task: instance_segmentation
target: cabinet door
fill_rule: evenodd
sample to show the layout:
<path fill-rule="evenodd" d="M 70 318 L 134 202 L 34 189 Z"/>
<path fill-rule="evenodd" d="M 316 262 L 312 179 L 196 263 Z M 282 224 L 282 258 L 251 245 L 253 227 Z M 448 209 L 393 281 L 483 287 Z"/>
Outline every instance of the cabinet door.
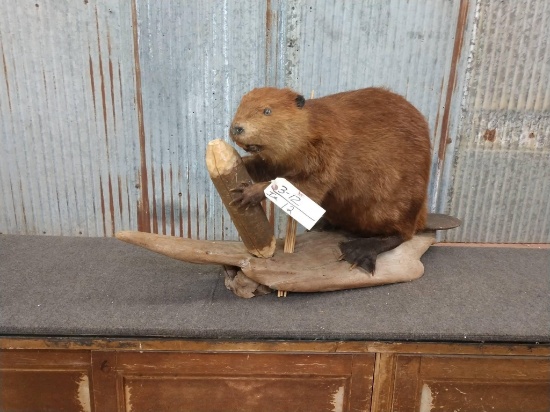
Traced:
<path fill-rule="evenodd" d="M 94 385 L 97 410 L 115 410 L 131 412 L 194 411 L 369 411 L 370 407 L 374 361 L 374 355 L 305 354 L 249 353 L 171 353 L 93 352 L 94 382 L 103 382 L 101 387 Z M 101 403 L 116 399 L 116 405 Z M 95 377 L 102 374 L 101 379 Z"/>
<path fill-rule="evenodd" d="M 515 412 L 525 411 L 534 412 L 546 412 L 550 410 L 550 358 L 476 357 L 460 357 L 444 356 L 438 357 L 397 355 L 395 365 L 395 382 L 393 392 L 393 411 L 472 411 Z"/>
<path fill-rule="evenodd" d="M 0 352 L 0 410 L 13 412 L 24 411 L 88 412 L 92 410 L 90 391 L 90 378 L 91 372 L 90 353 L 83 351 L 19 350 L 5 350 Z"/>

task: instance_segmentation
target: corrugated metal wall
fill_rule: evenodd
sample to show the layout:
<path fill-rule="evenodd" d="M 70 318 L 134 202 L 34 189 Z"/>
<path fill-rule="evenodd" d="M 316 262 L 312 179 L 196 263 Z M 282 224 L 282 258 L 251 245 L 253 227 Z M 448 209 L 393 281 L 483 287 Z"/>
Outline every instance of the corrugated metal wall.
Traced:
<path fill-rule="evenodd" d="M 470 52 L 468 71 L 469 78 L 464 93 L 454 158 L 448 159 L 449 170 L 446 182 L 450 188 L 444 199 L 445 207 L 452 214 L 463 218 L 463 227 L 447 233 L 447 240 L 481 242 L 550 242 L 550 2 L 543 0 L 492 1 L 480 1 L 476 11 L 476 31 Z"/>
<path fill-rule="evenodd" d="M 0 232 L 5 233 L 103 236 L 123 227 L 136 227 L 137 203 L 140 198 L 139 181 L 140 168 L 139 133 L 135 86 L 136 73 L 130 7 L 123 1 L 99 2 L 39 1 L 35 2 L 0 0 L 0 51 L 2 60 L 0 74 L 1 155 Z"/>
<path fill-rule="evenodd" d="M 186 2 L 141 0 L 104 0 L 15 2 L 0 0 L 0 117 L 0 233 L 111 236 L 116 230 L 135 229 L 195 238 L 235 239 L 237 235 L 208 177 L 203 161 L 207 141 L 224 136 L 241 96 L 253 87 L 266 85 L 289 86 L 308 96 L 312 91 L 317 95 L 381 84 L 405 96 L 427 116 L 432 131 L 433 165 L 430 194 L 432 210 L 448 211 L 464 219 L 464 227 L 448 239 L 462 241 L 548 241 L 548 184 L 549 106 L 548 8 L 545 1 L 502 2 L 489 0 L 375 1 L 267 0 Z M 273 214 L 271 206 L 268 213 L 280 232 L 286 219 Z"/>
<path fill-rule="evenodd" d="M 231 221 L 210 181 L 204 162 L 207 141 L 228 135 L 228 128 L 241 95 L 252 88 L 266 83 L 267 51 L 266 47 L 267 29 L 266 23 L 267 3 L 258 1 L 232 2 L 207 1 L 186 3 L 184 8 L 181 1 L 147 1 L 137 0 L 139 44 L 146 146 L 151 220 L 151 230 L 155 232 L 195 238 L 234 239 L 237 235 Z"/>

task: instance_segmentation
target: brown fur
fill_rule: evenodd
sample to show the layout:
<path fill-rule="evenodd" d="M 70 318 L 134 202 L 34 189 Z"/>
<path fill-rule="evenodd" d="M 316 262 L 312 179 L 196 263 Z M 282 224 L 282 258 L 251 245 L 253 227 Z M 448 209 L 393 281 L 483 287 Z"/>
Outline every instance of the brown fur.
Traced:
<path fill-rule="evenodd" d="M 326 209 L 325 219 L 337 227 L 364 236 L 378 236 L 401 235 L 404 240 L 410 239 L 416 231 L 424 227 L 427 211 L 427 193 L 431 154 L 428 125 L 422 114 L 401 96 L 381 88 L 370 88 L 336 94 L 306 101 L 302 108 L 297 102 L 298 94 L 288 89 L 262 88 L 253 90 L 243 97 L 232 124 L 231 138 L 242 147 L 255 149 L 253 145 L 260 146 L 260 151 L 244 158 L 248 170 L 255 181 L 266 181 L 283 176 Z M 236 126 L 245 129 L 238 134 L 234 132 Z M 271 114 L 265 115 L 264 108 L 271 108 Z"/>

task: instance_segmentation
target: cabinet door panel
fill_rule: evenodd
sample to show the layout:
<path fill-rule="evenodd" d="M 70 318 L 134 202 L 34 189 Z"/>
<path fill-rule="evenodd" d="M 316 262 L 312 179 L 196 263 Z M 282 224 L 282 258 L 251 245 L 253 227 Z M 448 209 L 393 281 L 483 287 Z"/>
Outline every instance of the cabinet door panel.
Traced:
<path fill-rule="evenodd" d="M 131 412 L 194 411 L 299 411 L 304 410 L 327 411 L 369 411 L 374 363 L 374 355 L 272 354 L 244 354 L 138 353 L 122 352 L 109 362 L 113 366 L 107 373 L 116 378 L 116 384 L 112 386 L 117 391 L 109 397 L 118 400 L 118 410 Z M 95 352 L 94 363 L 104 364 L 103 356 L 113 354 Z M 95 399 L 99 408 L 101 400 Z"/>
<path fill-rule="evenodd" d="M 0 351 L 0 410 L 13 412 L 24 411 L 88 412 L 92 410 L 90 391 L 90 353 L 82 352 L 40 351 L 24 350 L 11 350 L 9 351 Z"/>
<path fill-rule="evenodd" d="M 550 359 L 545 358 L 475 357 L 465 358 L 448 356 L 440 357 L 397 355 L 395 381 L 393 393 L 393 411 L 471 410 L 489 410 L 495 412 L 515 412 L 520 411 L 541 412 L 550 410 Z"/>
<path fill-rule="evenodd" d="M 307 376 L 283 377 L 273 377 L 265 378 L 256 376 L 242 377 L 216 377 L 204 378 L 184 377 L 176 378 L 145 376 L 125 378 L 124 384 L 126 403 L 126 410 L 138 412 L 153 411 L 170 411 L 176 406 L 178 411 L 295 411 L 316 410 L 314 411 L 344 410 L 344 402 L 348 401 L 349 379 L 311 377 Z"/>

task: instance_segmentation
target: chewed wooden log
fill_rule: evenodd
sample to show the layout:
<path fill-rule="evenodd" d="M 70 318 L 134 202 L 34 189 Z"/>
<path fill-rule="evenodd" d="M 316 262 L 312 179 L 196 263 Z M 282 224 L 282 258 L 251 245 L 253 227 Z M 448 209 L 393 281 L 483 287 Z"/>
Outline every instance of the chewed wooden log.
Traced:
<path fill-rule="evenodd" d="M 236 188 L 240 182 L 251 182 L 251 179 L 239 155 L 233 147 L 219 138 L 208 143 L 206 155 L 206 162 L 208 171 L 225 207 L 228 211 L 244 244 L 250 253 L 257 257 L 268 258 L 273 255 L 276 243 L 273 230 L 269 222 L 261 205 L 254 206 L 247 209 L 240 208 L 236 205 L 230 205 L 235 195 L 230 191 Z"/>

